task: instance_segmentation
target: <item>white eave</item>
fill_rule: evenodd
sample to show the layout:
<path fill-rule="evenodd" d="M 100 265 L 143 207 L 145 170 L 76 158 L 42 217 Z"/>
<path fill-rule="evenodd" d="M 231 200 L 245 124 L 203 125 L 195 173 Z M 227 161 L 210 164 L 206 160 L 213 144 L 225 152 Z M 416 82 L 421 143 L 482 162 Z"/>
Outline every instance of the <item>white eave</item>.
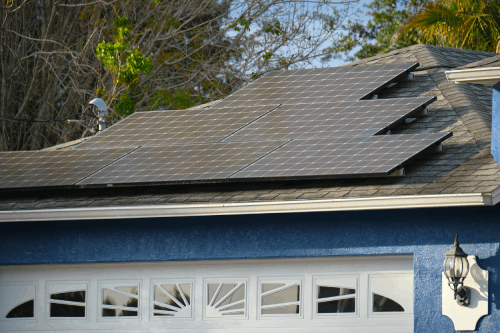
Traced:
<path fill-rule="evenodd" d="M 420 195 L 330 199 L 318 200 L 272 201 L 232 203 L 211 203 L 189 204 L 104 207 L 73 208 L 55 209 L 0 211 L 0 222 L 58 221 L 145 218 L 202 216 L 286 213 L 324 212 L 331 211 L 349 211 L 418 208 L 471 206 L 493 206 L 500 201 L 500 187 L 489 193 L 448 194 L 434 195 Z"/>
<path fill-rule="evenodd" d="M 477 68 L 461 70 L 456 70 L 446 71 L 445 73 L 449 81 L 455 81 L 456 84 L 463 84 L 468 83 L 490 85 L 494 85 L 500 81 L 500 67 L 484 67 L 482 68 Z"/>

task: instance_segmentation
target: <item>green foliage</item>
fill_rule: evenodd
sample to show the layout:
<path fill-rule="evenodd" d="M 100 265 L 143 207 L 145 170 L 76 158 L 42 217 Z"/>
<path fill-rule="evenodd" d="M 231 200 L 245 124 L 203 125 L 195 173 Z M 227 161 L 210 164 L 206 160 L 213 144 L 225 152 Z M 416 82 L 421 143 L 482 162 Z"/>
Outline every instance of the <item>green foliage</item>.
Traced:
<path fill-rule="evenodd" d="M 111 42 L 101 41 L 96 48 L 96 57 L 101 60 L 105 67 L 113 76 L 113 87 L 108 91 L 103 94 L 108 100 L 108 105 L 117 102 L 115 108 L 116 112 L 121 115 L 128 115 L 134 112 L 134 103 L 132 99 L 136 89 L 140 81 L 140 74 L 150 75 L 152 70 L 152 58 L 144 56 L 138 46 L 133 46 L 135 40 L 130 35 L 130 30 L 131 26 L 128 18 L 117 15 L 114 19 L 114 29 L 111 34 Z"/>
<path fill-rule="evenodd" d="M 280 36 L 282 33 L 281 26 L 279 21 L 277 21 L 272 25 L 263 30 L 267 33 L 274 34 L 272 35 Z"/>
<path fill-rule="evenodd" d="M 426 3 L 418 14 L 411 18 L 410 22 L 401 30 L 405 34 L 409 34 L 414 36 L 424 43 L 431 43 L 442 46 L 453 47 L 490 52 L 499 52 L 500 24 L 500 0 L 438 0 L 440 1 Z"/>
<path fill-rule="evenodd" d="M 125 92 L 117 96 L 117 98 L 118 102 L 115 108 L 115 109 L 118 114 L 127 116 L 131 114 L 135 111 L 135 105 L 134 103 Z"/>
<path fill-rule="evenodd" d="M 273 54 L 271 52 L 267 52 L 262 55 L 262 56 L 265 60 L 269 60 L 272 56 Z"/>
<path fill-rule="evenodd" d="M 358 23 L 352 24 L 347 28 L 348 34 L 344 38 L 344 47 L 334 50 L 339 54 L 344 54 L 348 60 L 364 59 L 382 53 L 395 49 L 417 44 L 418 40 L 413 36 L 409 35 L 400 35 L 398 39 L 394 41 L 394 36 L 419 7 L 424 0 L 373 0 L 371 3 L 363 5 L 369 10 L 365 13 L 371 17 L 365 25 Z M 353 57 L 347 54 L 358 47 L 358 49 Z"/>
<path fill-rule="evenodd" d="M 464 48 L 473 50 L 495 52 L 499 52 L 500 22 L 500 0 L 374 0 L 370 3 L 365 5 L 368 9 L 367 13 L 371 18 L 366 25 L 354 24 L 349 27 L 348 34 L 344 39 L 344 46 L 333 51 L 338 54 L 343 54 L 349 60 L 363 59 L 393 50 L 421 43 L 450 47 Z M 359 48 L 352 58 L 349 54 L 355 48 Z"/>
<path fill-rule="evenodd" d="M 242 18 L 231 25 L 229 27 L 234 30 L 239 32 L 241 30 L 239 26 L 240 26 L 245 29 L 245 30 L 250 31 L 250 27 L 249 26 L 250 22 L 247 20 L 243 18 Z"/>
<path fill-rule="evenodd" d="M 166 89 L 164 90 L 159 90 L 154 93 L 151 100 L 148 104 L 150 110 L 158 109 L 175 110 L 186 109 L 194 106 L 200 103 L 207 103 L 208 101 L 199 94 L 189 94 L 188 90 L 182 89 L 176 89 L 173 93 Z"/>

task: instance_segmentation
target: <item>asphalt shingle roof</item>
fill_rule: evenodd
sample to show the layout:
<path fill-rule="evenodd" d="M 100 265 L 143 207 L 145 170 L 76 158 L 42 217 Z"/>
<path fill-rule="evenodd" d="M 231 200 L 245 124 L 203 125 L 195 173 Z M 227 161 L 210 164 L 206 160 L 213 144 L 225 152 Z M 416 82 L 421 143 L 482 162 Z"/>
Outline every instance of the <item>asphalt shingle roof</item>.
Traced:
<path fill-rule="evenodd" d="M 131 206 L 136 205 L 238 202 L 294 200 L 312 200 L 317 199 L 460 193 L 489 193 L 500 186 L 500 166 L 490 154 L 491 130 L 491 87 L 470 84 L 458 85 L 447 81 L 444 71 L 452 67 L 469 68 L 464 66 L 491 67 L 500 60 L 499 56 L 493 53 L 439 47 L 420 44 L 344 65 L 349 66 L 377 65 L 419 62 L 420 68 L 434 67 L 430 69 L 415 71 L 413 80 L 400 83 L 380 93 L 378 98 L 437 96 L 437 100 L 428 107 L 429 113 L 427 117 L 416 119 L 412 122 L 399 125 L 392 133 L 431 133 L 452 131 L 454 136 L 444 142 L 444 152 L 422 155 L 405 166 L 406 176 L 399 177 L 329 180 L 289 181 L 213 184 L 189 184 L 185 185 L 62 190 L 57 192 L 35 191 L 0 192 L 0 210 L 47 209 L 77 207 Z"/>

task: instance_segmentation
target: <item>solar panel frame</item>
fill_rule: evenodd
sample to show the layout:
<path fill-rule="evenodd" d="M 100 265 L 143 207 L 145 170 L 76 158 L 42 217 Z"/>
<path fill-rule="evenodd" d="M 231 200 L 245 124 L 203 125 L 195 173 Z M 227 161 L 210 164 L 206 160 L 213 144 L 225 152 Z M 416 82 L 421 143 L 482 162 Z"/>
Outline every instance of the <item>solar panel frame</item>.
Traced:
<path fill-rule="evenodd" d="M 122 157 L 134 149 L 129 148 L 106 149 L 74 150 L 65 150 L 43 151 L 0 152 L 0 188 L 4 189 L 50 187 L 70 186 L 91 174 Z"/>
<path fill-rule="evenodd" d="M 243 169 L 230 177 L 231 180 L 255 180 L 278 179 L 336 178 L 373 177 L 388 176 L 401 166 L 420 154 L 426 149 L 447 139 L 452 136 L 452 132 L 442 133 L 410 134 L 343 137 L 322 139 L 300 140 L 293 140 Z"/>

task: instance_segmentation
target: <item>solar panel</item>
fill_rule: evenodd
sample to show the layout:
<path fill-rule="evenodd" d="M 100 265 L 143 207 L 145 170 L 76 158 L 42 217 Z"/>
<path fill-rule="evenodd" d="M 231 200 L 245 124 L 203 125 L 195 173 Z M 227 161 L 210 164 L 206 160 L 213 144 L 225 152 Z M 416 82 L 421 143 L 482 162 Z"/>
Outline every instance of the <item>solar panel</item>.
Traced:
<path fill-rule="evenodd" d="M 137 150 L 80 182 L 79 184 L 99 184 L 161 182 L 184 182 L 206 180 L 224 180 L 234 173 L 285 143 L 286 142 L 249 142 L 177 145 L 157 147 L 143 147 Z"/>
<path fill-rule="evenodd" d="M 119 149 L 66 150 L 42 151 L 0 152 L 0 188 L 40 187 L 51 186 L 71 185 L 128 153 L 131 149 L 117 148 Z"/>
<path fill-rule="evenodd" d="M 274 71 L 255 81 L 229 96 L 219 103 L 216 107 L 226 107 L 258 105 L 269 105 L 274 103 L 293 104 L 305 104 L 360 100 L 369 98 L 392 82 L 398 82 L 407 76 L 408 72 L 417 67 L 419 63 L 409 64 L 390 65 L 380 66 L 361 66 L 279 71 Z"/>
<path fill-rule="evenodd" d="M 274 102 L 274 106 L 264 106 L 197 109 L 137 112 L 76 147 L 78 149 L 84 149 L 104 147 L 162 146 L 163 145 L 197 143 L 216 142 L 222 139 L 270 111 L 278 105 Z"/>
<path fill-rule="evenodd" d="M 434 133 L 430 134 L 415 134 L 367 136 L 304 140 L 294 140 L 265 156 L 232 176 L 231 179 L 275 178 L 327 176 L 334 177 L 387 176 L 395 170 L 400 165 L 433 144 L 440 142 L 453 135 L 450 133 Z"/>
<path fill-rule="evenodd" d="M 350 101 L 331 103 L 301 104 L 283 105 L 228 137 L 222 142 L 243 141 L 278 140 L 336 137 L 343 136 L 380 134 L 401 121 L 406 117 L 410 117 L 437 99 L 436 98 L 420 97 L 422 98 L 414 98 Z"/>

